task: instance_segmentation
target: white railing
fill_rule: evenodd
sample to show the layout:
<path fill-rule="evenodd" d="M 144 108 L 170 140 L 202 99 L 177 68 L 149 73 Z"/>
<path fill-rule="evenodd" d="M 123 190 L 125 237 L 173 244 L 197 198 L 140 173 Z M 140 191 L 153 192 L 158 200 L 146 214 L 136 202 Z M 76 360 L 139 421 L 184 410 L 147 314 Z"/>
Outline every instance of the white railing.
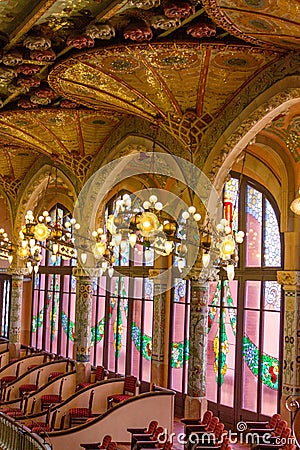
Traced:
<path fill-rule="evenodd" d="M 13 419 L 0 412 L 0 448 L 3 450 L 14 450 L 18 449 L 27 450 L 51 450 L 51 446 L 38 436 L 34 434 L 31 434 L 30 430 L 26 427 L 22 426 L 17 422 Z"/>

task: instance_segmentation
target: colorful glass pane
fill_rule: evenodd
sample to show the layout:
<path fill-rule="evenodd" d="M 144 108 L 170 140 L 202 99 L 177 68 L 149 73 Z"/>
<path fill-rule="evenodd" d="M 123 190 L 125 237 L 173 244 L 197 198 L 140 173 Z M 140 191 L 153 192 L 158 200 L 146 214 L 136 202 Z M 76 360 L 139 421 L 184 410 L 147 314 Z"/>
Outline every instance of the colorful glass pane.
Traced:
<path fill-rule="evenodd" d="M 179 278 L 177 278 L 175 279 L 174 292 L 174 302 L 183 302 L 185 301 L 186 291 L 186 280 L 183 280 Z"/>
<path fill-rule="evenodd" d="M 232 178 L 226 182 L 224 188 L 224 198 L 228 198 L 231 200 L 232 204 L 232 228 L 235 232 L 236 231 L 238 230 L 238 226 L 239 204 L 239 180 L 236 178 Z"/>
<path fill-rule="evenodd" d="M 264 284 L 264 309 L 272 310 L 276 311 L 280 311 L 281 301 L 281 286 L 275 281 L 265 281 Z"/>
<path fill-rule="evenodd" d="M 144 295 L 145 299 L 149 299 L 153 300 L 154 290 L 154 281 L 153 279 L 145 278 L 144 281 Z"/>
<path fill-rule="evenodd" d="M 262 229 L 262 194 L 258 191 L 252 187 L 248 185 L 247 187 L 246 208 L 246 266 L 251 267 L 256 267 L 261 266 L 261 251 Z"/>
<path fill-rule="evenodd" d="M 279 227 L 277 218 L 273 208 L 268 200 L 265 201 L 265 217 L 264 240 L 264 266 L 281 266 L 281 245 Z"/>

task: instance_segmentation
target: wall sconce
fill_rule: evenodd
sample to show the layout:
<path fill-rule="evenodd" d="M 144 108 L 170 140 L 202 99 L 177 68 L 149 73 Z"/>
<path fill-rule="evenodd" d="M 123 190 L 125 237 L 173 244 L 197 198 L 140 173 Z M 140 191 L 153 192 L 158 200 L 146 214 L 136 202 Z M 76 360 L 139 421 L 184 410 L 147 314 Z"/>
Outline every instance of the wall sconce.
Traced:
<path fill-rule="evenodd" d="M 298 197 L 295 198 L 292 202 L 290 206 L 291 211 L 296 214 L 299 215 L 300 215 L 300 189 L 299 187 L 298 193 Z"/>

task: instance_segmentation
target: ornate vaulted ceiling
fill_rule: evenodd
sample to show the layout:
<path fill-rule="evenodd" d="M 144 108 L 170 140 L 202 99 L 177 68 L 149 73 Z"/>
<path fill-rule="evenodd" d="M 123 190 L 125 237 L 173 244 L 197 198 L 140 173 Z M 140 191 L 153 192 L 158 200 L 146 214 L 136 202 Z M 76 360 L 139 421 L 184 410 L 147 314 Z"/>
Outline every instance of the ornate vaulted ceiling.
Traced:
<path fill-rule="evenodd" d="M 170 146 L 169 150 L 175 152 L 176 142 L 199 164 L 205 160 L 214 144 L 247 105 L 285 76 L 299 76 L 300 15 L 300 0 L 192 0 L 131 0 L 125 1 L 69 0 L 2 0 L 0 4 L 0 39 L 2 50 L 0 69 L 0 185 L 11 199 L 16 199 L 25 176 L 36 167 L 40 158 L 55 162 L 65 168 L 83 183 L 91 163 L 120 129 L 126 130 L 129 117 L 136 118 L 137 130 L 131 129 L 132 134 L 146 134 L 151 124 L 157 125 Z M 265 134 L 284 148 L 295 165 L 299 160 L 299 108 L 295 107 L 289 118 L 277 117 L 264 130 Z"/>

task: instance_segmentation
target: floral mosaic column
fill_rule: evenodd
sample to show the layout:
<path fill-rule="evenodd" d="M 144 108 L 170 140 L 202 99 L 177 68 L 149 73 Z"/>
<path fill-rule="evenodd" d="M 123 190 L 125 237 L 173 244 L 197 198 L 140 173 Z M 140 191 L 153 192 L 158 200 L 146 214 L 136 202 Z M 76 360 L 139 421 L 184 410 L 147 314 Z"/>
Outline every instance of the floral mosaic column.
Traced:
<path fill-rule="evenodd" d="M 76 361 L 77 384 L 88 381 L 90 376 L 90 357 L 91 335 L 92 309 L 93 279 L 92 274 L 90 274 L 90 270 L 86 271 L 80 268 L 73 268 L 73 274 L 76 278 L 76 301 L 75 324 L 75 332 L 74 357 Z"/>
<path fill-rule="evenodd" d="M 188 275 L 190 279 L 191 298 L 190 309 L 189 344 L 188 384 L 187 396 L 185 402 L 185 417 L 202 417 L 203 413 L 207 408 L 206 393 L 206 375 L 207 343 L 208 300 L 208 282 L 199 281 L 199 277 L 201 269 L 193 269 Z"/>
<path fill-rule="evenodd" d="M 281 414 L 289 421 L 290 416 L 286 409 L 286 399 L 293 394 L 300 398 L 300 271 L 281 271 L 277 273 L 278 282 L 282 285 L 284 293 L 285 304 L 284 317 L 283 353 L 282 381 Z"/>
<path fill-rule="evenodd" d="M 162 282 L 159 277 L 160 271 L 159 269 L 154 269 L 149 271 L 149 278 L 154 278 L 154 288 L 153 311 L 153 322 L 152 345 L 151 370 L 151 383 L 159 386 L 166 387 L 168 386 L 168 356 L 169 352 L 168 345 L 169 323 L 170 292 L 167 288 L 167 285 L 162 285 Z"/>
<path fill-rule="evenodd" d="M 11 275 L 12 280 L 11 291 L 10 316 L 9 337 L 9 346 L 10 358 L 18 358 L 20 355 L 21 342 L 22 314 L 22 305 L 23 283 L 24 276 L 29 272 L 25 269 L 19 268 L 12 268 L 6 272 Z"/>

